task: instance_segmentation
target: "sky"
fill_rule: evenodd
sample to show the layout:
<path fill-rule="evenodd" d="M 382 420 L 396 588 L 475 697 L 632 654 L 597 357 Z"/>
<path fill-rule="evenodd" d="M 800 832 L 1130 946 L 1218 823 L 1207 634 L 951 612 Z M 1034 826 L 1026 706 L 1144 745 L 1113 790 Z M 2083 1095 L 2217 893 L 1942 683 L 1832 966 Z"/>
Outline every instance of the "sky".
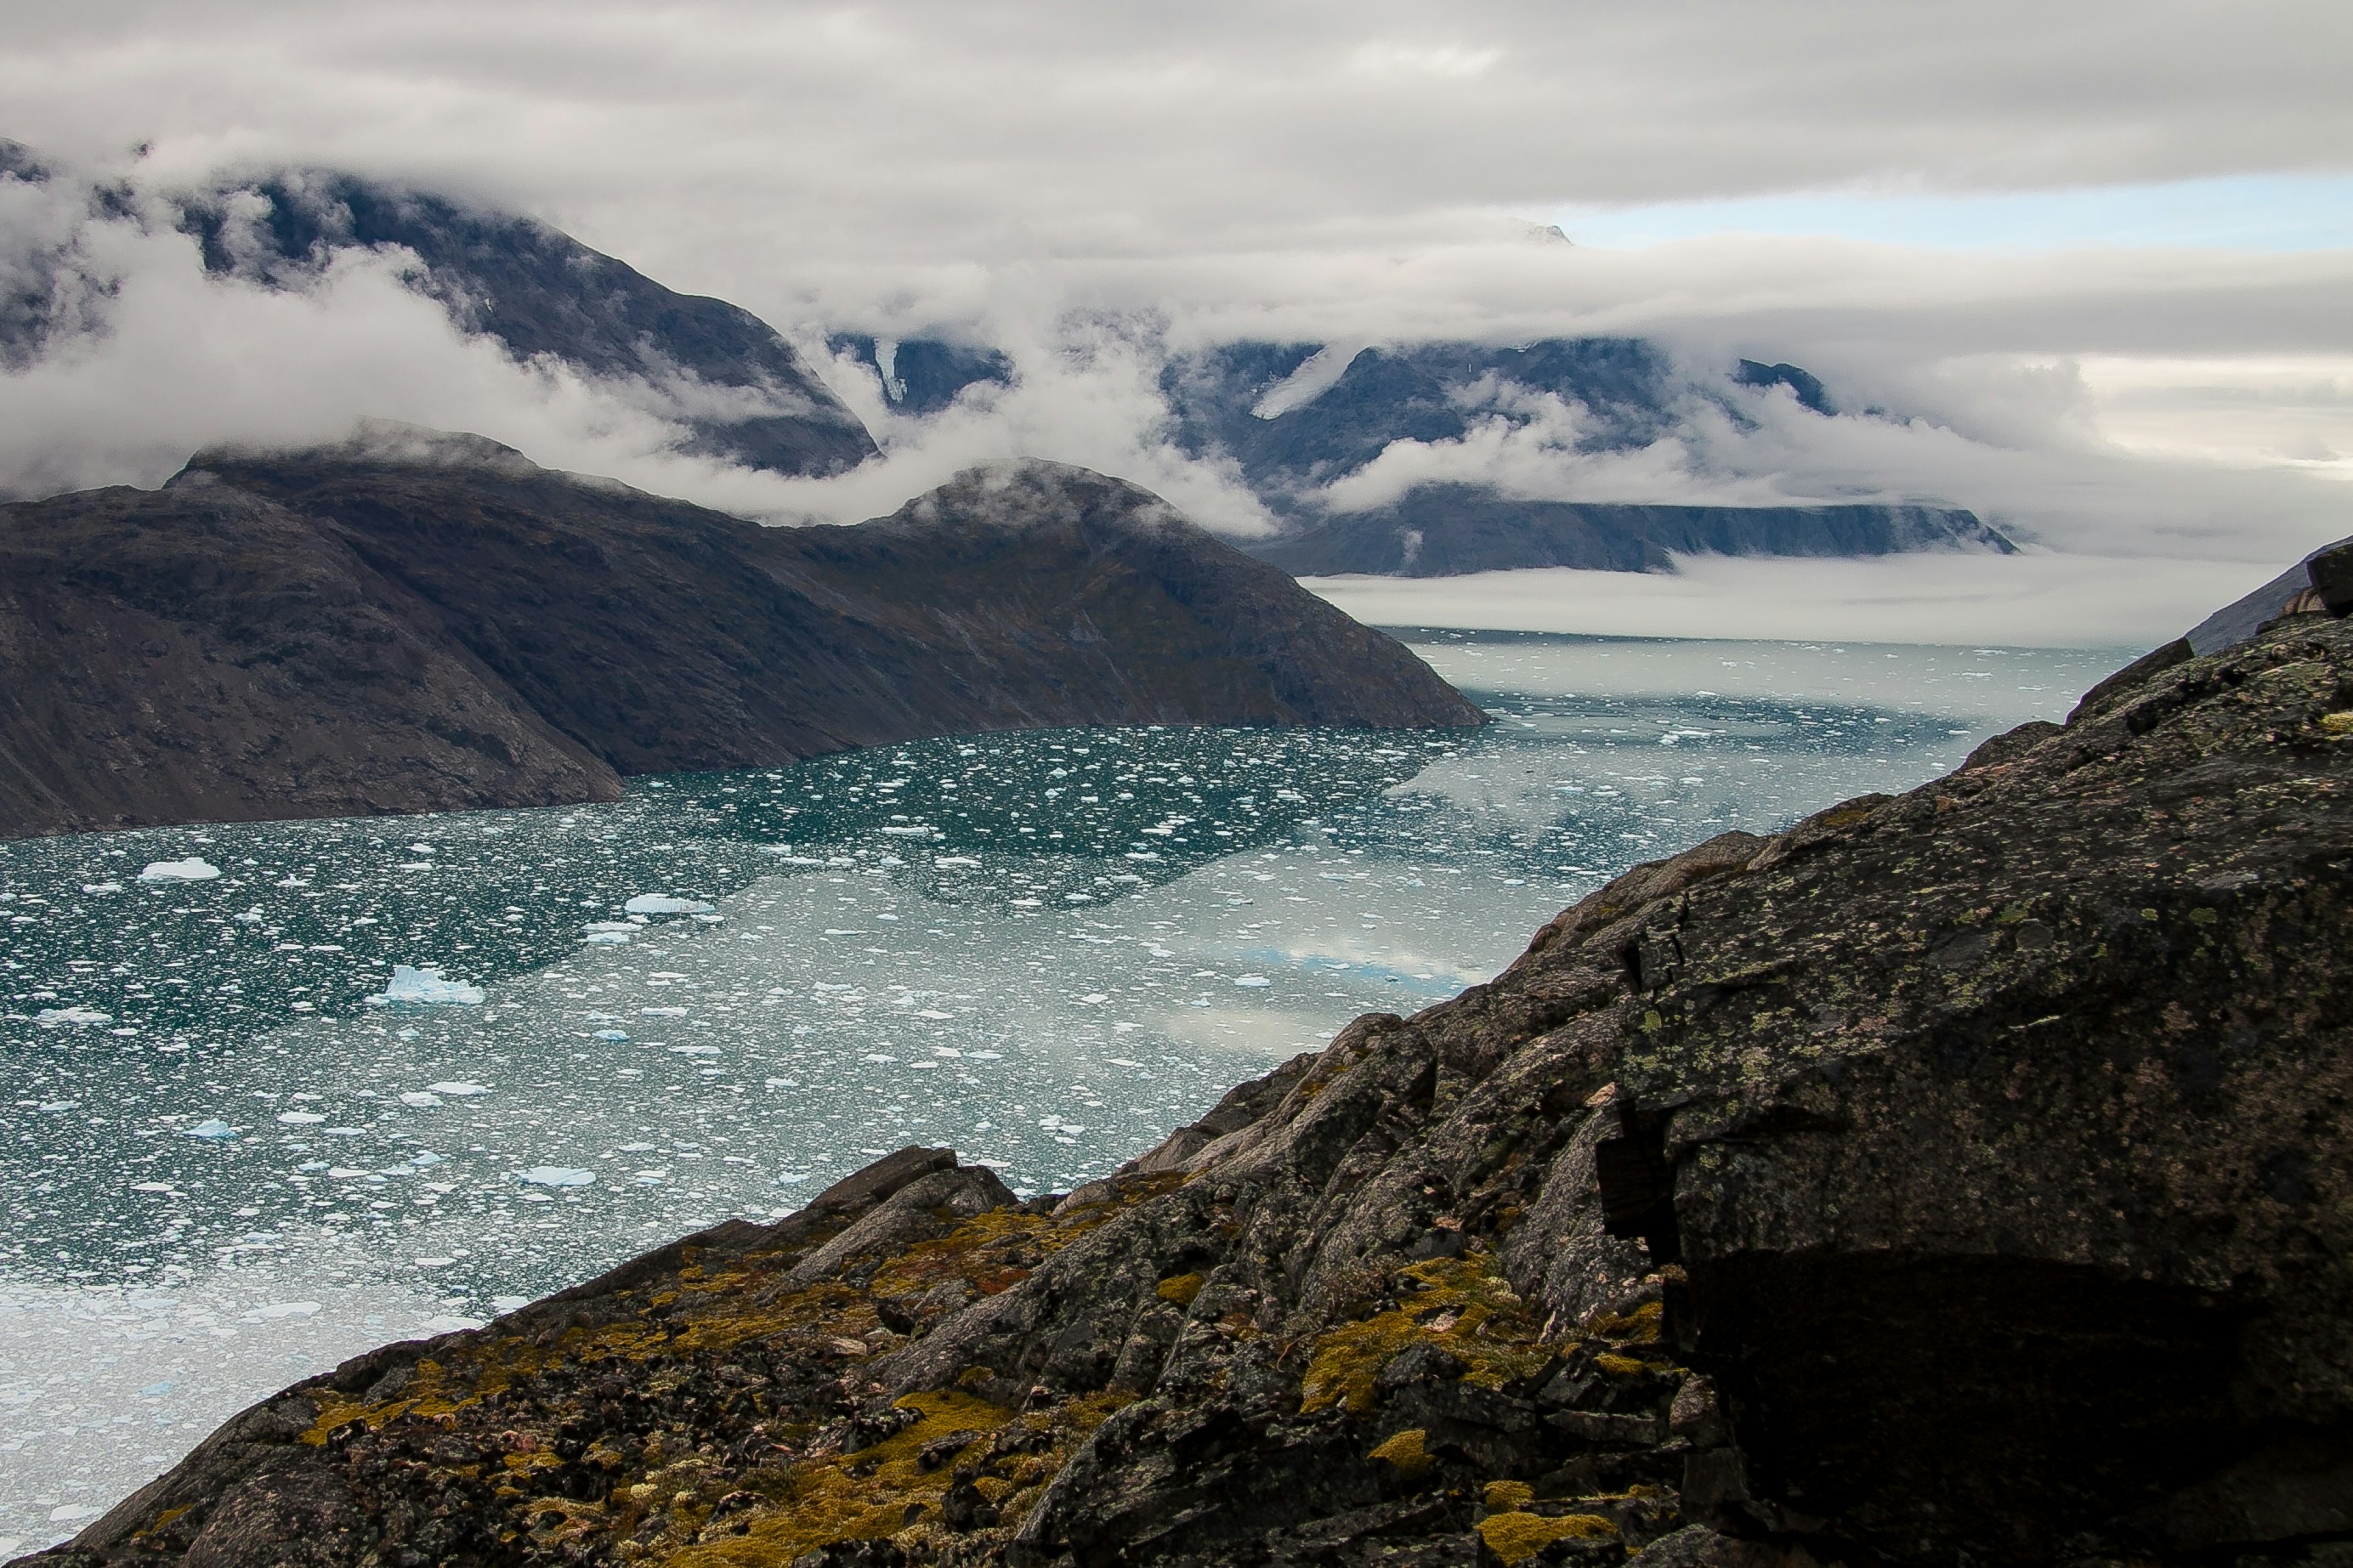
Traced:
<path fill-rule="evenodd" d="M 2353 13 L 2317 0 L 1899 5 L 1832 0 L 1525 5 L 689 4 L 17 0 L 0 70 L 1 132 L 86 176 L 154 193 L 288 165 L 352 169 L 537 215 L 676 288 L 735 300 L 804 342 L 837 328 L 953 334 L 1008 346 L 1026 373 L 1017 392 L 917 430 L 845 384 L 891 448 L 888 460 L 832 487 L 795 486 L 687 461 L 627 392 L 511 363 L 422 310 L 389 261 L 343 267 L 311 296 L 273 299 L 205 278 L 176 237 L 0 200 L 0 269 L 61 245 L 89 262 L 90 335 L 43 363 L 0 370 L 0 489 L 158 480 L 206 439 L 313 437 L 366 414 L 485 431 L 538 457 L 765 516 L 873 516 L 972 459 L 1025 453 L 1085 462 L 1155 485 L 1217 527 L 1264 526 L 1229 479 L 1179 460 L 1155 431 L 1153 354 L 1239 336 L 1368 342 L 1640 332 L 1703 370 L 1741 356 L 1805 364 L 1854 416 L 1693 433 L 1637 472 L 1596 473 L 1555 442 L 1398 455 L 1398 469 L 1507 464 L 1556 490 L 1641 482 L 1660 497 L 1904 498 L 1975 506 L 2031 546 L 2014 595 L 1969 580 L 1947 607 L 1964 641 L 2000 605 L 2013 638 L 2150 636 L 2353 524 L 2353 96 L 2342 88 Z M 1704 628 L 1752 588 L 1700 572 L 1676 595 L 1628 592 L 1613 614 L 1668 631 Z M 1825 573 L 1808 579 L 1823 623 L 1885 616 L 1886 595 Z"/>

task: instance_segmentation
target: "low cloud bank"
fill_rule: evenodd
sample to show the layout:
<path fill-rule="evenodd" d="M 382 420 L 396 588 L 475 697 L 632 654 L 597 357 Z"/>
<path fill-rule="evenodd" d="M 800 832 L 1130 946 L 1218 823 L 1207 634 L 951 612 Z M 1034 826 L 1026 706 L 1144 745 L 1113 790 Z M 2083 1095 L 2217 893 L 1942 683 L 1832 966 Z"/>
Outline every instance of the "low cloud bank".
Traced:
<path fill-rule="evenodd" d="M 1345 577 L 1304 580 L 1304 585 L 1360 621 L 1379 626 L 1450 627 L 1639 637 L 2103 648 L 2137 652 L 2179 637 L 2207 614 L 2278 574 L 2282 563 L 2196 561 L 2034 553 L 2009 556 L 1928 552 L 1860 560 L 1683 557 L 1675 574 L 1639 574 L 1545 569 L 1429 579 Z"/>

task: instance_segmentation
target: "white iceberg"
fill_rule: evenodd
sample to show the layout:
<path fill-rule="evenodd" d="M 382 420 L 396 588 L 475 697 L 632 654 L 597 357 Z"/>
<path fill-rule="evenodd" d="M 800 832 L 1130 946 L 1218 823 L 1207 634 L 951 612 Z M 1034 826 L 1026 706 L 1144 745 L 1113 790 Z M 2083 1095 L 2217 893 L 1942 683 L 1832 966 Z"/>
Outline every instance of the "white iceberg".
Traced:
<path fill-rule="evenodd" d="M 365 999 L 370 1005 L 479 1005 L 486 999 L 483 988 L 462 982 L 446 979 L 438 966 L 414 967 L 396 963 L 391 978 L 384 993 Z"/>
<path fill-rule="evenodd" d="M 1236 977 L 1232 983 L 1236 987 L 1250 988 L 1261 988 L 1270 986 L 1271 983 L 1268 977 L 1251 974 Z"/>
<path fill-rule="evenodd" d="M 446 1080 L 428 1085 L 426 1091 L 448 1098 L 466 1098 L 488 1094 L 491 1091 L 488 1087 L 464 1080 Z"/>
<path fill-rule="evenodd" d="M 143 882 L 208 880 L 222 876 L 220 869 L 198 857 L 192 856 L 179 860 L 150 863 L 140 872 L 138 879 Z"/>
<path fill-rule="evenodd" d="M 219 1119 L 208 1119 L 183 1131 L 185 1135 L 210 1141 L 226 1141 L 237 1137 L 237 1130 Z"/>
<path fill-rule="evenodd" d="M 112 1016 L 107 1013 L 77 1005 L 60 1008 L 45 1008 L 36 1015 L 34 1021 L 40 1026 L 52 1028 L 63 1026 L 93 1026 L 111 1024 Z"/>
<path fill-rule="evenodd" d="M 714 912 L 715 906 L 706 902 L 661 895 L 642 894 L 631 898 L 624 905 L 625 912 L 632 914 L 705 914 Z"/>
<path fill-rule="evenodd" d="M 328 1119 L 320 1113 L 302 1110 L 288 1110 L 278 1114 L 277 1119 L 279 1122 L 290 1125 L 304 1125 L 322 1123 Z"/>
<path fill-rule="evenodd" d="M 400 1103 L 412 1108 L 424 1109 L 438 1107 L 445 1103 L 441 1096 L 428 1091 L 405 1091 L 398 1096 Z"/>
<path fill-rule="evenodd" d="M 514 1173 L 519 1181 L 531 1184 L 554 1187 L 572 1187 L 588 1185 L 596 1180 L 594 1173 L 581 1168 L 543 1165 Z"/>

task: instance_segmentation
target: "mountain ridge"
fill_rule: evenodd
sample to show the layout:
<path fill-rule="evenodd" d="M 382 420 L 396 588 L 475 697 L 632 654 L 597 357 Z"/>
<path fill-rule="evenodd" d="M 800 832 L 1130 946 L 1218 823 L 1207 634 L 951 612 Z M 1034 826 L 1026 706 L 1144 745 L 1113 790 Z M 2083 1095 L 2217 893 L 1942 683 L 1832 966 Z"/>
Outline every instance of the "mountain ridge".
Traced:
<path fill-rule="evenodd" d="M 540 805 L 617 797 L 624 774 L 778 763 L 860 745 L 974 731 L 1107 723 L 1471 725 L 1485 718 L 1407 651 L 1186 521 L 1149 491 L 1065 465 L 1018 464 L 972 471 L 885 518 L 846 528 L 770 529 L 615 484 L 550 472 L 494 442 L 377 429 L 353 444 L 308 453 L 207 452 L 159 490 L 103 489 L 0 508 L 0 642 L 15 678 L 0 697 L 0 831 L 17 834 L 154 823 Z"/>

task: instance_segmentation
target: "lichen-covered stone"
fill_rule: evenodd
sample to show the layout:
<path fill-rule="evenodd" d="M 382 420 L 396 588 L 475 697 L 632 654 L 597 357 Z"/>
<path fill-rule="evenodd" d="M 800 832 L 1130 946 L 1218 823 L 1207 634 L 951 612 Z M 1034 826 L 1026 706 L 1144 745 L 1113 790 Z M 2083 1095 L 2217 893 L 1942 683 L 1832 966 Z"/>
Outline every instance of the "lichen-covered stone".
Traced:
<path fill-rule="evenodd" d="M 378 1351 L 250 1411 L 47 1562 L 80 1568 L 138 1563 L 1165 1565 L 1647 1563 L 1747 1568 L 1827 1563 L 2220 1563 L 2329 1561 L 2353 1535 L 2353 624 L 2301 614 L 2216 657 L 2149 661 L 2056 727 L 2029 729 L 1922 790 L 1837 806 L 1770 838 L 1732 834 L 1620 879 L 1548 924 L 1504 974 L 1410 1019 L 1370 1015 L 1116 1173 L 1062 1199 L 1022 1205 L 943 1152 L 910 1151 L 776 1226 L 723 1226 L 474 1332 Z"/>

